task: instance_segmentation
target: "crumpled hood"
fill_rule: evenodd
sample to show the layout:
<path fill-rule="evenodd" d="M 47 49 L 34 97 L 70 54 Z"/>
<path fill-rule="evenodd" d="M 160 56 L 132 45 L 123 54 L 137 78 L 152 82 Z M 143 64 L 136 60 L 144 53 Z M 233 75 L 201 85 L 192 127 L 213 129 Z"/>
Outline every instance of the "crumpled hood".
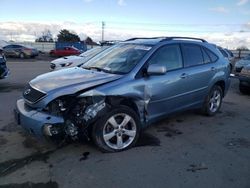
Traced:
<path fill-rule="evenodd" d="M 111 74 L 89 70 L 77 67 L 72 67 L 74 68 L 70 68 L 57 71 L 44 74 L 41 75 L 30 81 L 31 86 L 35 87 L 35 88 L 44 92 L 49 93 L 59 89 L 67 89 L 72 93 L 102 84 L 116 80 L 122 77 L 122 75 Z"/>

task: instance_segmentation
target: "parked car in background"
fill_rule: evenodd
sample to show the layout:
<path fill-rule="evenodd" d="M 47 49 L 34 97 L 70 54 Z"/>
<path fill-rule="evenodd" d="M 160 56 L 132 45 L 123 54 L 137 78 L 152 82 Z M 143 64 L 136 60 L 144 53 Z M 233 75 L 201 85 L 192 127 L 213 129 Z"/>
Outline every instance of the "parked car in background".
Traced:
<path fill-rule="evenodd" d="M 3 49 L 4 53 L 6 57 L 11 57 L 26 58 L 35 57 L 39 55 L 39 53 L 37 49 L 32 47 L 22 45 L 14 44 L 9 44 L 11 45 L 4 46 Z"/>
<path fill-rule="evenodd" d="M 1 47 L 0 49 L 0 79 L 3 79 L 7 77 L 9 73 L 9 69 L 7 67 L 6 63 L 6 59 L 3 53 L 3 49 Z"/>
<path fill-rule="evenodd" d="M 65 47 L 58 49 L 51 50 L 49 54 L 52 56 L 60 57 L 64 56 L 77 55 L 81 54 L 82 52 L 82 51 L 74 47 L 66 46 L 68 47 Z"/>
<path fill-rule="evenodd" d="M 232 51 L 230 54 L 229 50 L 221 47 L 218 47 L 219 51 L 221 52 L 224 57 L 224 58 L 228 60 L 230 64 L 230 72 L 232 72 L 234 66 L 233 65 L 234 56 L 231 55 Z"/>
<path fill-rule="evenodd" d="M 134 38 L 113 46 L 110 50 L 98 54 L 79 67 L 75 67 L 43 74 L 30 81 L 23 93 L 23 99 L 17 100 L 16 117 L 17 121 L 20 125 L 31 133 L 39 137 L 45 137 L 55 140 L 66 138 L 74 140 L 83 137 L 92 138 L 94 142 L 103 152 L 115 152 L 127 149 L 135 145 L 141 131 L 149 125 L 175 112 L 191 109 L 200 109 L 205 115 L 214 116 L 220 109 L 222 101 L 228 90 L 230 82 L 229 75 L 229 63 L 216 48 L 215 46 L 202 39 L 183 37 L 160 37 L 158 38 Z"/>
<path fill-rule="evenodd" d="M 103 51 L 109 47 L 106 46 L 102 46 L 104 47 L 96 47 L 92 49 L 88 50 L 81 54 L 77 56 L 77 55 L 68 56 L 56 59 L 56 60 L 51 61 L 50 65 L 50 69 L 53 70 L 60 70 L 58 69 L 73 67 L 81 65 L 97 54 Z"/>
<path fill-rule="evenodd" d="M 238 74 L 241 72 L 243 67 L 249 65 L 250 65 L 250 55 L 249 55 L 245 57 L 235 63 L 235 73 Z"/>
<path fill-rule="evenodd" d="M 246 93 L 250 93 L 250 64 L 246 65 L 241 69 L 241 71 L 238 76 L 239 76 L 240 83 L 239 84 L 239 88 L 240 92 L 244 94 Z"/>

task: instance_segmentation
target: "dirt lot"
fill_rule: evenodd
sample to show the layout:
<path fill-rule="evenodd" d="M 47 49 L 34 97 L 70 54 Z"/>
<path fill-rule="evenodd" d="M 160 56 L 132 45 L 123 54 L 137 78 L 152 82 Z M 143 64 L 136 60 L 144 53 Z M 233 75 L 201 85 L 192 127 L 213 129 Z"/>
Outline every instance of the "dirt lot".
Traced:
<path fill-rule="evenodd" d="M 232 79 L 231 87 L 228 94 L 225 98 L 222 107 L 221 112 L 214 117 L 205 117 L 192 111 L 179 114 L 169 117 L 146 130 L 136 147 L 124 152 L 109 154 L 101 153 L 92 143 L 74 143 L 58 148 L 45 143 L 41 143 L 24 133 L 20 127 L 14 122 L 13 110 L 16 101 L 21 95 L 23 89 L 29 80 L 42 73 L 49 71 L 49 62 L 42 59 L 24 60 L 9 60 L 8 65 L 11 71 L 10 77 L 0 82 L 0 187 L 72 187 L 156 187 L 199 187 L 246 188 L 250 186 L 250 96 L 240 94 L 238 90 L 238 80 Z"/>

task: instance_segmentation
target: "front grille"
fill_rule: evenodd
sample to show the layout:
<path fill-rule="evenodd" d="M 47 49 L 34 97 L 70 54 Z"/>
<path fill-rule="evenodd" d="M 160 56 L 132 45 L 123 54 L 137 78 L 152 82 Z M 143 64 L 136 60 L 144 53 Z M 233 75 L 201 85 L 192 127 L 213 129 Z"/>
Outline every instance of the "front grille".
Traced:
<path fill-rule="evenodd" d="M 51 63 L 50 66 L 51 69 L 54 70 L 56 66 L 55 64 Z"/>
<path fill-rule="evenodd" d="M 35 89 L 29 85 L 27 86 L 23 93 L 24 100 L 25 98 L 28 102 L 33 103 L 37 102 L 38 101 L 43 97 L 46 95 L 46 94 L 36 89 Z"/>

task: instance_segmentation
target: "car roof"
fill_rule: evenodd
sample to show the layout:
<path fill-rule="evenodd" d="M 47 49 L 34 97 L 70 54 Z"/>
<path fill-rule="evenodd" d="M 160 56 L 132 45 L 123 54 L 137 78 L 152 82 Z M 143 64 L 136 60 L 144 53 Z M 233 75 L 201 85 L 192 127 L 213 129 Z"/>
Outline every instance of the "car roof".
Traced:
<path fill-rule="evenodd" d="M 122 42 L 123 43 L 129 43 L 138 44 L 151 45 L 155 45 L 161 42 L 168 41 L 188 41 L 195 42 L 199 41 L 200 42 L 207 43 L 207 41 L 203 39 L 199 38 L 189 37 L 153 37 L 151 38 L 132 38 Z"/>

